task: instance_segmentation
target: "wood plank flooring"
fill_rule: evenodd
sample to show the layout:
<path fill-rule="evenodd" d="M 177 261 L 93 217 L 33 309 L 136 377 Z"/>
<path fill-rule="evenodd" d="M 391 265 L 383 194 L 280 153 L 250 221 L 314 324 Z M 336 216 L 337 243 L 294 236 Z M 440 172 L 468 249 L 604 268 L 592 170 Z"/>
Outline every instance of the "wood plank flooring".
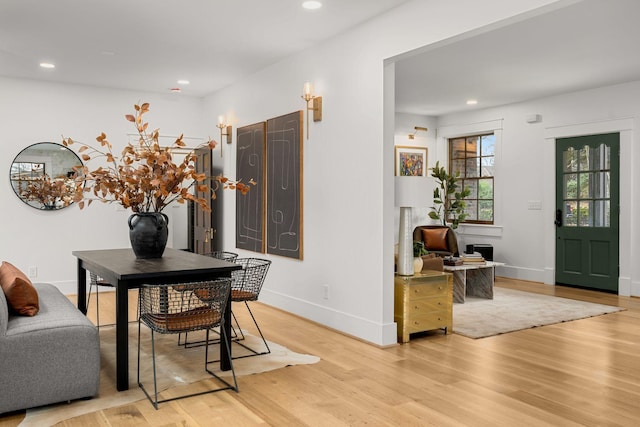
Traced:
<path fill-rule="evenodd" d="M 298 352 L 315 354 L 322 359 L 318 364 L 289 367 L 267 373 L 239 378 L 240 393 L 222 392 L 163 404 L 157 412 L 146 400 L 64 421 L 62 426 L 325 426 L 640 426 L 640 299 L 502 278 L 498 278 L 495 285 L 624 307 L 622 312 L 475 340 L 458 335 L 432 332 L 413 339 L 407 344 L 381 349 L 270 307 L 256 303 L 251 306 L 267 337 Z M 113 309 L 107 292 L 101 295 L 101 322 L 108 322 Z M 25 415 L 20 413 L 0 417 L 0 426 L 16 426 Z M 240 305 L 236 310 L 244 327 L 250 326 Z M 207 388 L 207 381 L 190 386 L 195 389 Z M 96 308 L 89 308 L 90 318 Z"/>

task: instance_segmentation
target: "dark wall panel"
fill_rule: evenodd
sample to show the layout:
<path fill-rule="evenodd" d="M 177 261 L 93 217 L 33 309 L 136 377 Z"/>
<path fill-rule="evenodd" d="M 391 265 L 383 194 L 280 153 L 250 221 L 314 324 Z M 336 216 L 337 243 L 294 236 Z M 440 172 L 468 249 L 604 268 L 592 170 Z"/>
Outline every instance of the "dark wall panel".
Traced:
<path fill-rule="evenodd" d="M 236 247 L 261 253 L 265 253 L 265 199 L 266 177 L 265 173 L 266 151 L 266 122 L 262 122 L 237 128 L 237 160 L 236 179 L 240 179 L 246 184 L 252 179 L 258 183 L 245 196 L 237 192 L 236 199 Z"/>
<path fill-rule="evenodd" d="M 302 213 L 303 177 L 302 169 L 303 161 L 303 150 L 302 125 L 303 111 L 299 111 L 267 120 L 267 213 L 266 217 L 267 245 L 267 253 L 299 259 L 303 259 L 302 242 L 303 217 Z"/>

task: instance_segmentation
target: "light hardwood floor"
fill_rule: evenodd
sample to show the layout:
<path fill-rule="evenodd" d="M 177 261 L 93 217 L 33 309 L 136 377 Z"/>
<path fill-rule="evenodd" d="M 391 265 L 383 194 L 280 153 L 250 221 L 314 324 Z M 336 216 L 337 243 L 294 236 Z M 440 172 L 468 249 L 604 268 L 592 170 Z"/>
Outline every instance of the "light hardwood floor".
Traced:
<path fill-rule="evenodd" d="M 290 367 L 262 374 L 239 378 L 240 393 L 222 392 L 163 404 L 157 412 L 147 400 L 64 421 L 61 426 L 249 426 L 253 425 L 288 426 L 427 426 L 640 426 L 640 299 L 499 278 L 496 285 L 512 288 L 625 307 L 622 312 L 475 340 L 458 335 L 433 332 L 413 339 L 410 343 L 382 349 L 332 331 L 326 328 L 264 305 L 253 303 L 254 311 L 268 338 L 298 352 L 314 354 L 322 358 L 318 364 Z M 24 414 L 0 417 L 0 426 L 16 426 Z M 109 321 L 107 297 L 101 299 L 101 322 Z M 207 387 L 206 380 L 192 387 Z"/>

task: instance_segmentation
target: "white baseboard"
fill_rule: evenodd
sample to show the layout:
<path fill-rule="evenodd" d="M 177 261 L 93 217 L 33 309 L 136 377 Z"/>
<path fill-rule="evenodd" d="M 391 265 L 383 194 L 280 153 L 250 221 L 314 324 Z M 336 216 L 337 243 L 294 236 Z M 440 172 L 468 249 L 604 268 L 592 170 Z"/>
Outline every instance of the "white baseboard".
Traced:
<path fill-rule="evenodd" d="M 506 266 L 502 266 L 496 267 L 496 276 L 501 276 L 516 279 L 538 282 L 547 283 L 545 280 L 546 274 L 545 270 L 541 269 L 536 269 L 513 266 L 508 265 Z"/>
<path fill-rule="evenodd" d="M 379 323 L 307 301 L 279 293 L 263 289 L 260 296 L 261 302 L 278 308 L 326 326 L 346 334 L 379 346 L 397 345 L 397 327 L 395 322 L 384 324 Z"/>

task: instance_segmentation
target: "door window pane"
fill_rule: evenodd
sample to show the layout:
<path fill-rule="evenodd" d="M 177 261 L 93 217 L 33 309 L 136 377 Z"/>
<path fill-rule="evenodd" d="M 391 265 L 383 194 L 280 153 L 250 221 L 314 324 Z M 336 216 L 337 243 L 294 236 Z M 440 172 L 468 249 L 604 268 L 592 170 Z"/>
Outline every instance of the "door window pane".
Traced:
<path fill-rule="evenodd" d="M 599 172 L 594 174 L 594 180 L 593 185 L 595 198 L 610 198 L 610 171 L 605 172 Z"/>
<path fill-rule="evenodd" d="M 565 189 L 564 199 L 578 199 L 577 184 L 577 178 L 578 178 L 577 174 L 564 174 L 564 191 Z"/>
<path fill-rule="evenodd" d="M 578 208 L 579 226 L 584 227 L 593 227 L 593 218 L 592 214 L 593 210 L 593 201 L 579 201 Z"/>
<path fill-rule="evenodd" d="M 611 149 L 610 147 L 603 144 L 600 145 L 601 149 L 603 152 L 602 156 L 604 157 L 603 165 L 602 169 L 610 170 L 611 168 L 611 152 L 610 154 Z"/>
<path fill-rule="evenodd" d="M 567 149 L 569 150 L 564 151 L 563 156 L 564 172 L 576 172 L 578 163 L 577 158 L 577 151 L 572 148 Z"/>
<path fill-rule="evenodd" d="M 590 170 L 590 147 L 586 146 L 579 150 L 578 154 L 579 170 L 583 171 L 587 171 Z"/>
<path fill-rule="evenodd" d="M 577 210 L 577 201 L 566 201 L 565 204 L 564 220 L 563 223 L 566 226 L 573 227 L 577 227 L 577 217 L 578 219 Z"/>
<path fill-rule="evenodd" d="M 594 207 L 594 223 L 595 227 L 610 227 L 610 200 L 596 200 Z"/>
<path fill-rule="evenodd" d="M 579 198 L 591 198 L 592 196 L 590 182 L 591 173 L 586 172 L 578 174 L 579 184 Z"/>
<path fill-rule="evenodd" d="M 585 146 L 578 150 L 567 149 L 564 153 L 564 193 L 563 198 L 565 205 L 565 225 L 569 226 L 590 227 L 610 227 L 610 204 L 609 200 L 611 196 L 610 181 L 610 171 L 606 168 L 610 163 L 610 148 L 602 144 L 595 148 Z M 573 164 L 577 160 L 577 169 Z M 570 173 L 576 169 L 579 173 Z"/>

